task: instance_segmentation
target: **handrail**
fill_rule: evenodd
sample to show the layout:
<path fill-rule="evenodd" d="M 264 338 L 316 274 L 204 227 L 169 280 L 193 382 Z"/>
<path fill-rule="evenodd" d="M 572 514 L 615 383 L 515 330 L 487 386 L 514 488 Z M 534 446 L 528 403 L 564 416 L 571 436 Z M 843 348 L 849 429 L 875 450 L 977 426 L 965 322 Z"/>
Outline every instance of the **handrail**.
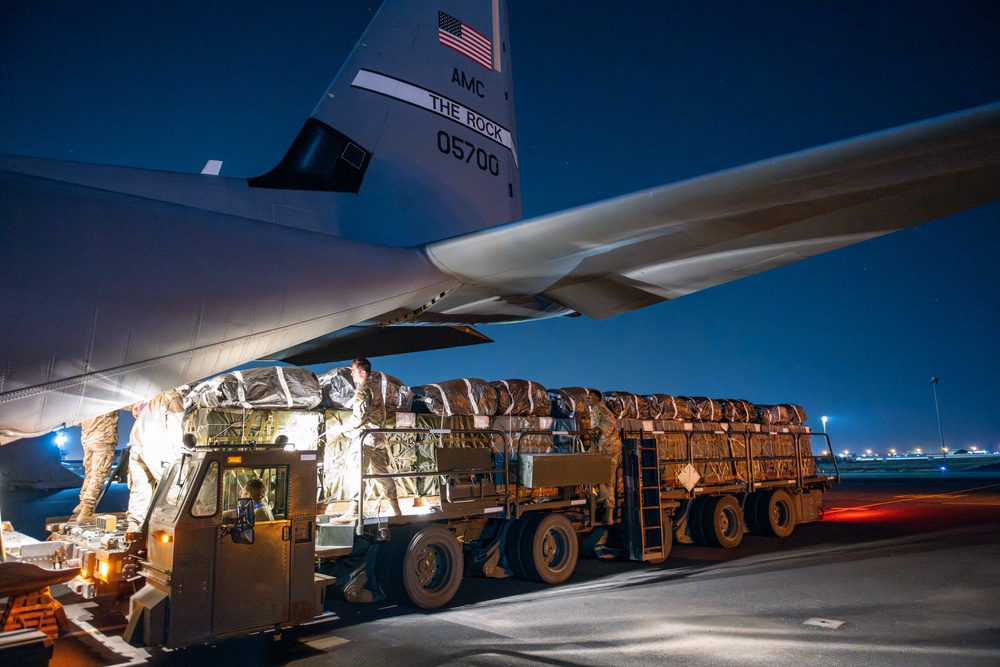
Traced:
<path fill-rule="evenodd" d="M 803 437 L 821 437 L 825 439 L 830 456 L 834 459 L 835 469 L 836 462 L 828 434 L 809 431 L 808 433 L 771 430 L 732 430 L 728 429 L 710 430 L 701 430 L 658 428 L 651 430 L 641 429 L 622 429 L 627 433 L 638 434 L 640 438 L 644 434 L 684 435 L 685 439 L 685 451 L 683 457 L 657 457 L 659 464 L 673 464 L 686 463 L 693 466 L 696 460 L 700 463 L 732 463 L 743 462 L 746 466 L 746 478 L 738 481 L 747 485 L 749 491 L 754 491 L 757 486 L 769 480 L 759 479 L 753 463 L 764 461 L 793 461 L 795 469 L 795 481 L 800 488 L 804 483 L 803 462 L 807 457 L 802 454 L 801 441 Z M 731 455 L 727 457 L 695 457 L 693 449 L 694 437 L 700 435 L 725 435 L 731 444 L 733 438 L 741 438 L 745 452 L 744 456 Z M 794 441 L 794 452 L 790 454 L 766 455 L 753 453 L 752 441 L 754 436 L 774 436 L 776 435 L 790 436 Z M 809 456 L 815 461 L 827 458 L 826 454 Z M 839 468 L 835 480 L 840 483 Z M 776 425 L 781 429 L 789 425 Z M 688 491 L 688 495 L 693 496 L 693 491 Z"/>
<path fill-rule="evenodd" d="M 364 524 L 364 513 L 363 502 L 365 495 L 365 479 L 386 479 L 428 477 L 436 476 L 443 478 L 456 473 L 483 474 L 503 474 L 505 487 L 508 483 L 509 475 L 509 460 L 510 442 L 509 435 L 502 430 L 489 428 L 485 429 L 470 428 L 448 429 L 426 428 L 384 428 L 364 429 L 360 432 L 359 473 L 360 477 L 359 490 L 358 520 L 356 530 L 360 535 Z M 494 442 L 491 436 L 499 436 L 503 444 L 503 470 L 494 468 L 451 470 L 442 472 L 438 469 L 410 472 L 374 473 L 366 476 L 364 461 L 364 447 L 373 445 L 366 445 L 366 438 L 380 433 L 395 434 L 434 435 L 438 436 L 455 433 L 489 437 L 490 443 Z M 510 494 L 508 492 L 505 498 L 505 512 L 510 516 Z M 490 452 L 494 451 L 491 443 Z M 440 436 L 437 441 L 441 441 Z"/>
<path fill-rule="evenodd" d="M 508 514 L 512 518 L 517 519 L 520 515 L 520 483 L 521 449 L 523 440 L 529 436 L 550 436 L 554 439 L 557 436 L 585 436 L 590 432 L 581 430 L 577 431 L 558 430 L 526 430 L 519 433 L 515 454 L 518 462 L 518 473 L 515 477 L 514 500 L 514 515 Z M 569 452 L 565 454 L 580 453 L 587 453 L 585 452 Z"/>

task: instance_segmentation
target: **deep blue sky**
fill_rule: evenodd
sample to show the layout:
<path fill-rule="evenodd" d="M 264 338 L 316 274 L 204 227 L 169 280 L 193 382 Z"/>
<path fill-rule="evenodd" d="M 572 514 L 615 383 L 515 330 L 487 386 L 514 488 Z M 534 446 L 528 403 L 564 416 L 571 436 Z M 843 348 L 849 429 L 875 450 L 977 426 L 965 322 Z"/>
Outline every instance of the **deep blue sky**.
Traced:
<path fill-rule="evenodd" d="M 511 40 L 524 214 L 537 215 L 1000 99 L 1000 5 L 992 2 L 629 2 L 510 0 Z M 795 402 L 804 405 L 815 427 L 825 413 L 837 450 L 930 447 L 939 442 L 929 378 L 937 376 L 945 438 L 950 447 L 1000 447 L 994 411 L 1000 400 L 998 253 L 1000 205 L 996 204 L 609 320 L 574 319 L 482 328 L 495 345 L 377 359 L 376 366 L 413 385 L 466 376 L 533 379 L 551 387 L 585 384 L 609 390 L 737 397 L 760 403 Z M 367 23 L 377 2 L 244 2 L 96 3 L 11 1 L 0 4 L 0 152 L 195 172 L 209 159 L 224 159 L 223 176 L 263 174 L 281 157 Z"/>

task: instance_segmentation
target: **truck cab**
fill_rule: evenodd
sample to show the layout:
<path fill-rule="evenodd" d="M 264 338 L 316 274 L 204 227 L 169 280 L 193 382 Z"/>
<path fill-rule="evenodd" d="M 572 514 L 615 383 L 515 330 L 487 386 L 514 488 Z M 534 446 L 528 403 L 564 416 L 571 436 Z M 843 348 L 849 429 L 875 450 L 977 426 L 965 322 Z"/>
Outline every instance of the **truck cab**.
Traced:
<path fill-rule="evenodd" d="M 182 455 L 159 485 L 150 511 L 145 556 L 139 573 L 146 583 L 132 598 L 125 640 L 135 643 L 179 647 L 249 632 L 298 624 L 313 618 L 321 611 L 320 594 L 315 584 L 314 547 L 316 512 L 316 453 L 309 451 L 286 451 L 280 447 L 199 447 Z M 238 513 L 239 500 L 251 479 L 260 479 L 264 486 L 264 500 L 273 518 L 268 519 L 259 512 Z"/>

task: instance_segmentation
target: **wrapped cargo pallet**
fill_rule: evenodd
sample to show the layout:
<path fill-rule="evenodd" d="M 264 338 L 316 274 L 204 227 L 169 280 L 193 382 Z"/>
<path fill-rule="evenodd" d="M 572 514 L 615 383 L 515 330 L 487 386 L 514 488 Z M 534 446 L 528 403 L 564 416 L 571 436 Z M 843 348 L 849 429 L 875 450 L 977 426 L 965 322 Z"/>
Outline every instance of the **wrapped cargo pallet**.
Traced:
<path fill-rule="evenodd" d="M 281 435 L 287 436 L 289 444 L 299 450 L 316 450 L 321 440 L 322 414 L 316 411 L 254 410 L 247 411 L 241 408 L 191 408 L 185 414 L 183 425 L 184 433 L 192 433 L 200 445 L 242 445 L 250 443 L 271 444 Z"/>
<path fill-rule="evenodd" d="M 318 379 L 312 371 L 303 368 L 274 366 L 228 372 L 205 381 L 193 389 L 187 399 L 194 405 L 202 408 L 293 409 L 312 409 L 318 406 L 322 398 Z"/>
<path fill-rule="evenodd" d="M 649 407 L 647 399 L 643 396 L 638 395 L 627 392 L 615 391 L 610 391 L 603 394 L 605 403 L 617 419 L 641 419 L 649 413 Z"/>
<path fill-rule="evenodd" d="M 497 399 L 496 415 L 540 416 L 550 416 L 552 408 L 548 391 L 541 384 L 527 380 L 512 379 L 508 380 L 496 380 L 489 383 L 496 391 Z"/>
<path fill-rule="evenodd" d="M 548 391 L 552 406 L 552 416 L 558 418 L 575 418 L 580 413 L 586 412 L 586 406 L 585 399 L 586 395 L 591 389 L 584 387 L 567 387 Z"/>
<path fill-rule="evenodd" d="M 321 374 L 318 378 L 322 391 L 323 402 L 320 407 L 331 409 L 351 409 L 355 390 L 351 374 L 351 367 L 338 367 Z M 370 375 L 370 381 L 374 387 L 378 388 L 382 396 L 386 409 L 392 412 L 410 412 L 412 408 L 412 391 L 397 378 L 379 371 L 372 371 Z"/>
<path fill-rule="evenodd" d="M 387 433 L 382 436 L 387 446 L 392 472 L 405 473 L 434 471 L 436 464 L 435 451 L 436 447 L 493 447 L 490 436 L 485 433 L 476 433 L 488 427 L 488 421 L 472 416 L 457 416 L 447 417 L 431 414 L 387 413 L 386 429 L 435 429 L 435 433 L 419 433 L 400 431 Z M 350 439 L 343 436 L 326 441 L 324 449 L 321 500 L 326 503 L 347 500 L 344 476 Z M 434 474 L 421 477 L 396 478 L 395 482 L 399 499 L 436 497 L 439 493 L 438 479 Z M 332 429 L 350 417 L 351 412 L 344 410 L 328 410 L 323 412 L 327 430 Z M 365 498 L 370 505 L 378 501 L 381 489 L 366 482 Z M 498 451 L 503 449 L 500 443 Z"/>
<path fill-rule="evenodd" d="M 787 427 L 788 431 L 797 435 L 799 443 L 799 448 L 801 459 L 801 472 L 804 477 L 810 477 L 816 475 L 817 471 L 816 461 L 813 457 L 811 437 L 811 428 L 807 426 L 794 424 Z"/>
<path fill-rule="evenodd" d="M 722 409 L 722 419 L 728 422 L 749 423 L 754 421 L 756 414 L 754 404 L 744 400 L 736 399 L 719 399 L 717 401 Z"/>
<path fill-rule="evenodd" d="M 554 420 L 552 417 L 499 415 L 491 419 L 490 427 L 507 435 L 509 439 L 511 452 L 516 452 L 520 441 L 520 451 L 524 453 L 546 453 L 556 451 L 556 443 L 551 435 L 522 435 L 529 431 L 553 431 Z M 494 442 L 494 451 L 501 452 L 504 446 L 502 442 Z"/>
<path fill-rule="evenodd" d="M 778 424 L 789 424 L 791 418 L 788 410 L 785 405 L 755 405 L 755 422 L 765 425 Z"/>
<path fill-rule="evenodd" d="M 722 420 L 722 409 L 718 402 L 712 399 L 705 397 L 680 397 L 681 400 L 686 400 L 689 404 L 693 419 L 697 421 L 712 422 L 717 422 Z"/>
<path fill-rule="evenodd" d="M 681 399 L 674 396 L 663 394 L 646 395 L 648 409 L 649 413 L 644 419 L 663 420 L 689 421 L 693 418 L 690 405 L 687 400 Z"/>
<path fill-rule="evenodd" d="M 795 404 L 781 404 L 788 411 L 789 417 L 789 423 L 793 425 L 801 425 L 805 424 L 807 417 L 804 408 Z"/>
<path fill-rule="evenodd" d="M 413 411 L 419 413 L 429 413 L 441 416 L 471 415 L 492 415 L 496 413 L 497 401 L 496 390 L 485 380 L 474 378 L 464 378 L 443 381 L 438 383 L 415 386 L 411 388 L 413 393 Z"/>

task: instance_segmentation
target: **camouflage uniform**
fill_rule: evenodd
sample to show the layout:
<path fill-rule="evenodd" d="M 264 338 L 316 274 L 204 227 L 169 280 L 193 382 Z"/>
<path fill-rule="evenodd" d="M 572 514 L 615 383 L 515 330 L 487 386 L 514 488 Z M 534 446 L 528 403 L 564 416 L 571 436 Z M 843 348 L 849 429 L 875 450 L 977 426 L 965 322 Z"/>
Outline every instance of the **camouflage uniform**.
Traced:
<path fill-rule="evenodd" d="M 167 467 L 173 463 L 180 454 L 182 439 L 182 425 L 184 406 L 180 393 L 175 390 L 170 390 L 155 396 L 146 402 L 136 404 L 131 408 L 136 420 L 130 434 L 130 451 L 128 481 L 129 491 L 128 518 L 128 531 L 138 531 L 145 519 L 153 493 Z"/>
<path fill-rule="evenodd" d="M 600 434 L 597 441 L 597 449 L 599 453 L 612 456 L 613 462 L 611 478 L 608 484 L 601 484 L 599 488 L 598 502 L 604 501 L 608 507 L 615 507 L 615 495 L 617 480 L 617 471 L 621 463 L 622 443 L 620 438 L 618 421 L 606 406 L 602 403 L 596 403 L 590 406 L 590 416 L 591 428 L 599 430 Z"/>
<path fill-rule="evenodd" d="M 352 439 L 347 452 L 347 460 L 345 486 L 351 500 L 360 500 L 360 469 L 363 463 L 366 473 L 384 474 L 390 472 L 391 462 L 384 433 L 367 434 L 362 448 L 362 432 L 366 429 L 383 428 L 386 420 L 386 410 L 382 396 L 369 377 L 363 384 L 356 388 L 353 400 L 352 415 L 345 423 L 344 435 Z M 397 494 L 394 479 L 380 479 L 373 482 L 381 487 L 385 496 L 392 501 L 396 500 Z"/>
<path fill-rule="evenodd" d="M 81 442 L 84 454 L 83 461 L 85 476 L 80 492 L 80 502 L 72 511 L 73 516 L 87 518 L 93 514 L 100 491 L 114 461 L 115 451 L 118 441 L 118 412 L 114 411 L 82 422 L 81 427 Z"/>

